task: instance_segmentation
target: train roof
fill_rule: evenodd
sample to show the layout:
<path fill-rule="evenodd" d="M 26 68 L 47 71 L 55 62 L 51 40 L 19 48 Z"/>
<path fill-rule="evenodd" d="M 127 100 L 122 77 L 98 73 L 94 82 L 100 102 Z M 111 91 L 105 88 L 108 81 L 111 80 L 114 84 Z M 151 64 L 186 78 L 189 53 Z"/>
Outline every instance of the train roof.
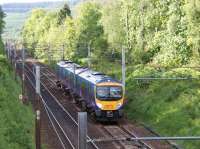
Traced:
<path fill-rule="evenodd" d="M 112 82 L 121 83 L 121 82 L 106 75 L 100 72 L 94 71 L 86 67 L 83 67 L 77 64 L 72 62 L 73 61 L 61 61 L 56 64 L 61 67 L 62 67 L 67 70 L 73 73 L 74 73 L 74 65 L 76 69 L 75 70 L 75 74 L 78 75 L 86 80 L 88 80 L 88 81 L 93 83 L 94 84 L 100 83 L 103 82 Z"/>

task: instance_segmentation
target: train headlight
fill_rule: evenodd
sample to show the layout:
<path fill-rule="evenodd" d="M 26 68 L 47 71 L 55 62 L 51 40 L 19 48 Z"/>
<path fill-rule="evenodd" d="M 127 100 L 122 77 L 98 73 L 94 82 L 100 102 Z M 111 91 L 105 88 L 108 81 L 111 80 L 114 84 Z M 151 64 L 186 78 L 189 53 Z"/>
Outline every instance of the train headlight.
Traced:
<path fill-rule="evenodd" d="M 102 108 L 102 104 L 101 103 L 97 103 L 97 107 L 101 109 Z"/>
<path fill-rule="evenodd" d="M 117 109 L 121 108 L 122 104 L 123 103 L 118 103 L 116 109 Z"/>

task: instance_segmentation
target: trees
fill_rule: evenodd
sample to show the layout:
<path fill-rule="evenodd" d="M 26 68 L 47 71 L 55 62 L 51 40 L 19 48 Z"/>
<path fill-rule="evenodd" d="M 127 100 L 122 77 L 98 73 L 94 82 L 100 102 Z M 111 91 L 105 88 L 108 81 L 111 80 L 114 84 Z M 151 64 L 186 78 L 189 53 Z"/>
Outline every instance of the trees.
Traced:
<path fill-rule="evenodd" d="M 88 47 L 92 48 L 93 57 L 105 57 L 105 55 L 111 55 L 116 52 L 120 59 L 121 48 L 122 46 L 126 47 L 127 58 L 129 64 L 146 64 L 148 63 L 165 66 L 179 66 L 189 64 L 192 60 L 198 61 L 199 53 L 200 34 L 199 31 L 199 0 L 188 1 L 184 0 L 179 1 L 175 0 L 166 1 L 152 0 L 116 0 L 104 1 L 96 0 L 96 2 L 84 2 L 79 5 L 75 11 L 75 17 L 72 19 L 70 7 L 66 4 L 58 13 L 52 12 L 47 12 L 43 10 L 35 10 L 32 15 L 28 20 L 23 31 L 25 40 L 32 48 L 35 45 L 51 43 L 52 49 L 60 49 L 58 45 L 65 45 L 65 49 L 66 57 L 75 59 L 74 60 L 87 57 L 88 53 Z M 36 55 L 41 55 L 40 52 Z M 71 53 L 68 56 L 67 53 Z M 107 57 L 108 60 L 111 57 Z"/>
<path fill-rule="evenodd" d="M 58 12 L 60 13 L 54 12 L 49 12 L 44 10 L 38 9 L 34 10 L 29 18 L 26 22 L 23 29 L 22 34 L 25 45 L 34 56 L 40 59 L 42 59 L 46 61 L 49 60 L 49 62 L 53 59 L 57 60 L 61 58 L 62 52 L 63 49 L 64 51 L 65 58 L 72 58 L 75 47 L 75 43 L 76 33 L 75 28 L 74 21 L 71 17 L 71 12 L 67 5 L 66 5 Z M 60 23 L 57 22 L 60 21 Z"/>
<path fill-rule="evenodd" d="M 111 49 L 120 49 L 122 45 L 126 46 L 129 63 L 135 64 L 142 63 L 152 63 L 161 65 L 166 66 L 179 66 L 184 65 L 190 62 L 191 58 L 191 43 L 193 48 L 198 45 L 199 32 L 198 15 L 198 1 L 195 1 L 195 5 L 196 9 L 192 9 L 193 6 L 191 1 L 186 2 L 185 0 L 178 1 L 174 0 L 167 1 L 151 0 L 143 0 L 141 1 L 137 0 L 133 1 L 129 0 L 118 0 L 116 1 L 112 0 L 104 4 L 102 20 L 104 29 Z M 196 22 L 192 17 L 196 16 Z M 186 12 L 184 8 L 186 4 Z M 192 41 L 190 37 L 194 37 Z"/>
<path fill-rule="evenodd" d="M 95 54 L 96 56 L 101 54 L 105 51 L 102 50 L 106 50 L 106 41 L 104 37 L 104 31 L 100 21 L 101 17 L 102 13 L 101 15 L 100 7 L 95 3 L 89 2 L 87 2 L 82 4 L 76 9 L 80 9 L 79 10 L 76 20 L 75 18 L 76 26 L 76 34 L 77 44 L 75 54 L 76 57 L 79 58 L 87 57 L 88 53 L 88 47 L 90 47 Z"/>
<path fill-rule="evenodd" d="M 61 9 L 60 10 L 58 13 L 58 23 L 59 25 L 63 23 L 68 15 L 68 17 L 71 17 L 71 12 L 70 8 L 68 4 L 64 4 L 64 7 Z"/>
<path fill-rule="evenodd" d="M 99 55 L 103 57 L 107 50 L 107 39 L 105 38 L 103 26 L 101 22 L 102 13 L 101 8 L 97 3 L 91 2 L 85 2 L 76 8 L 77 16 L 74 18 L 71 17 L 71 12 L 67 5 L 58 12 L 48 12 L 44 10 L 38 9 L 33 11 L 31 16 L 26 22 L 22 33 L 25 44 L 26 42 L 26 47 L 30 49 L 35 56 L 46 60 L 49 57 L 46 52 L 48 48 L 48 53 L 52 53 L 51 51 L 56 51 L 58 52 L 53 52 L 53 57 L 57 59 L 64 48 L 65 57 L 74 60 L 83 59 L 88 56 L 88 48 L 90 48 L 93 54 L 92 55 L 93 59 L 98 59 Z M 46 47 L 46 51 L 45 49 L 39 47 Z"/>
<path fill-rule="evenodd" d="M 0 35 L 2 33 L 4 25 L 4 23 L 3 19 L 5 16 L 4 11 L 3 13 L 2 9 L 0 5 Z"/>
<path fill-rule="evenodd" d="M 188 29 L 187 36 L 187 43 L 192 49 L 194 58 L 198 59 L 199 61 L 200 51 L 200 27 L 199 29 L 200 23 L 200 0 L 186 0 L 185 8 L 186 16 L 186 20 L 188 24 L 187 29 Z"/>
<path fill-rule="evenodd" d="M 126 38 L 126 34 L 124 30 L 124 23 L 122 22 L 121 15 L 122 10 L 121 7 L 121 2 L 118 0 L 110 0 L 109 2 L 107 1 L 105 5 L 103 2 L 102 11 L 102 16 L 101 21 L 104 29 L 104 33 L 107 39 L 108 45 L 109 45 L 108 48 L 107 52 L 112 53 L 112 52 L 119 53 L 121 49 L 121 46 L 125 44 Z"/>
<path fill-rule="evenodd" d="M 191 56 L 191 50 L 186 41 L 187 31 L 187 26 L 185 18 L 184 9 L 183 11 L 184 1 L 180 1 L 172 0 L 171 2 L 167 4 L 167 8 L 165 5 L 167 12 L 166 14 L 165 12 L 165 19 L 162 30 L 158 31 L 155 35 L 156 35 L 153 42 L 154 42 L 154 48 L 155 46 L 159 47 L 159 51 L 157 55 L 153 58 L 153 63 L 158 64 L 160 64 L 164 66 L 179 66 L 183 65 L 188 64 Z"/>
<path fill-rule="evenodd" d="M 116 1 L 112 0 L 104 6 L 103 11 L 103 15 L 102 20 L 105 32 L 108 38 L 108 41 L 112 49 L 118 49 L 118 53 L 120 51 L 122 46 L 125 46 L 127 50 L 127 55 L 130 63 L 134 64 L 135 63 L 144 63 L 149 62 L 150 58 L 145 59 L 145 55 L 151 56 L 148 51 L 149 51 L 149 42 L 151 42 L 156 31 L 160 29 L 162 24 L 161 20 L 159 17 L 159 12 L 155 7 L 157 2 L 144 0 L 140 1 L 138 0 L 134 1 L 128 0 L 118 0 Z"/>
<path fill-rule="evenodd" d="M 25 45 L 29 50 L 32 54 L 35 54 L 35 48 L 37 47 L 39 39 L 39 35 L 43 32 L 40 31 L 40 26 L 41 28 L 40 24 L 43 19 L 43 18 L 46 14 L 46 11 L 41 9 L 35 9 L 37 10 L 33 10 L 30 17 L 27 20 L 23 28 L 22 35 L 23 41 Z"/>

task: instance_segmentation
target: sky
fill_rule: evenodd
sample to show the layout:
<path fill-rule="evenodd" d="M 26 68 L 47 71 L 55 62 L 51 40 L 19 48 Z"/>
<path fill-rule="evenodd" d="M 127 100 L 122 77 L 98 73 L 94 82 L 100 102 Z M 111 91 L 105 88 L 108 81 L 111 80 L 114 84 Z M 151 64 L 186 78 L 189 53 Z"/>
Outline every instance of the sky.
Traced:
<path fill-rule="evenodd" d="M 63 1 L 61 0 L 0 0 L 0 4 L 13 3 L 24 3 L 22 2 L 28 3 L 39 2 L 52 1 Z"/>

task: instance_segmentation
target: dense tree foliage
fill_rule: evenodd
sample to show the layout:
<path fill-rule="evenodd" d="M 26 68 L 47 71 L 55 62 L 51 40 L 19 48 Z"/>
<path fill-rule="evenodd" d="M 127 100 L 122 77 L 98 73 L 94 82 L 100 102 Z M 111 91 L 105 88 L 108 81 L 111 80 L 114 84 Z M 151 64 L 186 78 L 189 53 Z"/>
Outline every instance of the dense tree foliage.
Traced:
<path fill-rule="evenodd" d="M 56 58 L 60 58 L 62 52 L 60 51 L 64 48 L 65 57 L 76 60 L 80 58 L 86 58 L 88 54 L 88 48 L 90 48 L 92 52 L 94 57 L 102 56 L 107 48 L 107 42 L 105 38 L 103 27 L 100 21 L 102 15 L 101 11 L 100 6 L 94 3 L 83 3 L 82 5 L 78 6 L 77 11 L 77 17 L 73 18 L 71 16 L 70 10 L 65 8 L 66 6 L 57 13 L 47 11 L 39 9 L 33 11 L 31 17 L 27 21 L 24 27 L 22 35 L 23 35 L 24 42 L 26 46 L 30 51 L 34 53 L 36 57 L 47 59 L 49 59 L 49 56 L 46 52 L 58 51 L 56 53 L 54 52 L 53 57 Z M 57 24 L 57 20 L 62 23 Z"/>
<path fill-rule="evenodd" d="M 200 0 L 130 0 L 96 0 L 94 1 L 88 1 L 81 3 L 74 10 L 72 18 L 69 14 L 69 10 L 65 11 L 61 10 L 64 15 L 59 16 L 59 13 L 40 10 L 35 10 L 25 24 L 22 35 L 28 49 L 33 52 L 36 56 L 45 60 L 53 57 L 54 60 L 59 60 L 62 56 L 61 50 L 64 49 L 65 58 L 85 63 L 88 56 L 88 49 L 91 49 L 92 67 L 98 70 L 120 78 L 121 74 L 121 67 L 119 62 L 121 61 L 121 47 L 126 48 L 127 78 L 127 97 L 130 103 L 126 109 L 128 115 L 132 118 L 138 119 L 151 125 L 164 135 L 195 135 L 200 131 L 199 124 L 200 118 L 197 113 L 199 112 L 199 105 L 194 103 L 199 102 L 199 81 L 149 81 L 145 82 L 135 81 L 133 77 L 183 77 L 194 78 L 198 80 L 200 76 L 198 71 L 194 69 L 184 68 L 176 68 L 186 66 L 200 66 Z M 184 145 L 189 148 L 195 148 L 194 143 L 185 143 Z M 150 67 L 151 65 L 163 67 L 157 70 Z M 57 23 L 57 19 L 61 19 L 61 23 Z M 171 121 L 176 121 L 176 124 L 172 124 Z M 47 53 L 53 53 L 51 57 Z"/>
<path fill-rule="evenodd" d="M 75 17 L 71 19 L 71 11 L 67 4 L 57 13 L 40 10 L 33 11 L 31 17 L 28 19 L 24 28 L 23 35 L 25 41 L 30 47 L 41 46 L 45 45 L 49 48 L 55 50 L 62 49 L 61 45 L 65 45 L 66 57 L 69 57 L 67 53 L 71 53 L 70 57 L 76 58 L 83 58 L 87 57 L 88 46 L 92 49 L 92 55 L 95 57 L 110 55 L 114 53 L 119 56 L 122 46 L 126 47 L 128 63 L 131 64 L 146 64 L 148 63 L 165 66 L 181 66 L 193 63 L 198 64 L 199 62 L 199 20 L 199 0 L 190 1 L 184 0 L 179 1 L 173 0 L 168 1 L 150 0 L 134 0 L 120 0 L 100 1 L 96 0 L 98 3 L 90 2 L 82 3 L 79 5 L 74 13 Z M 44 55 L 40 51 L 38 55 Z M 52 42 L 51 38 L 57 42 Z M 57 40 L 53 38 L 58 36 Z M 56 46 L 61 43 L 60 47 Z"/>
<path fill-rule="evenodd" d="M 77 25 L 76 28 L 76 36 L 77 40 L 76 51 L 75 56 L 80 58 L 87 57 L 88 53 L 88 48 L 92 48 L 92 52 L 94 52 L 96 56 L 102 56 L 102 54 L 106 48 L 106 42 L 104 38 L 103 33 L 104 33 L 102 24 L 100 23 L 101 15 L 100 8 L 97 4 L 93 3 L 85 3 L 78 7 L 78 11 L 79 10 L 76 20 L 75 19 Z"/>
<path fill-rule="evenodd" d="M 113 2 L 109 2 L 104 9 L 106 12 L 104 17 L 103 15 L 103 23 L 106 31 L 108 35 L 108 39 L 114 46 L 118 43 L 122 44 L 124 39 L 128 51 L 126 52 L 130 53 L 132 60 L 128 62 L 137 63 L 152 63 L 161 65 L 166 66 L 178 66 L 188 64 L 192 55 L 193 55 L 192 50 L 188 43 L 188 34 L 190 26 L 190 22 L 187 22 L 187 17 L 191 18 L 187 12 L 184 8 L 192 2 L 171 0 L 170 1 L 148 0 L 137 1 L 125 0 L 119 0 L 115 1 L 110 0 Z M 116 40 L 111 40 L 117 37 L 123 37 Z M 198 15 L 196 12 L 195 14 L 198 19 Z M 199 38 L 199 34 L 195 37 Z M 115 34 L 113 34 L 113 29 L 114 31 Z"/>
<path fill-rule="evenodd" d="M 70 16 L 71 18 L 71 11 L 68 5 L 69 4 L 65 4 L 63 8 L 59 11 L 58 16 L 58 24 L 62 24 L 64 20 L 65 20 L 67 16 Z"/>

